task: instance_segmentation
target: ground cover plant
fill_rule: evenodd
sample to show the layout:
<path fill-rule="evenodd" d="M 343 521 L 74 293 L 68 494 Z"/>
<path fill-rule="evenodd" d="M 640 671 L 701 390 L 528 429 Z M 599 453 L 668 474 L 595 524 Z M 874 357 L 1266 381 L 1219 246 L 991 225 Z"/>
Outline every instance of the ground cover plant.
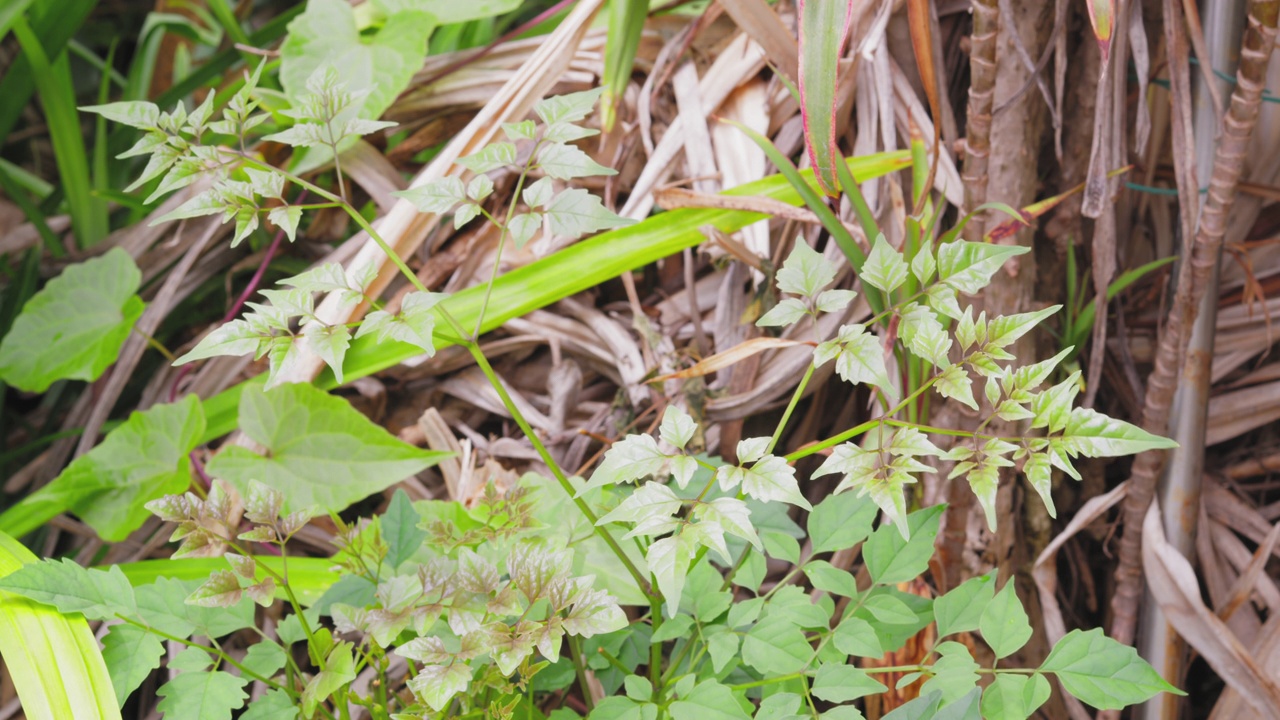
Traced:
<path fill-rule="evenodd" d="M 1087 619 L 1069 630 L 1042 570 L 1078 522 L 1030 568 L 985 561 L 981 543 L 1008 543 L 1035 516 L 1053 523 L 1065 496 L 1082 524 L 1126 491 L 1098 489 L 1105 461 L 1178 449 L 1153 422 L 1127 423 L 1095 402 L 1110 300 L 1169 264 L 1158 258 L 1120 274 L 1095 272 L 1090 303 L 1071 259 L 1065 303 L 1001 304 L 1000 293 L 1036 257 L 1018 238 L 1054 208 L 1097 204 L 1099 188 L 1131 171 L 1116 161 L 1048 200 L 1006 203 L 985 181 L 992 108 L 975 70 L 963 177 L 946 154 L 927 3 L 907 3 L 912 60 L 927 104 L 906 105 L 901 148 L 842 142 L 842 53 L 876 53 L 848 40 L 853 10 L 842 3 L 652 7 L 636 2 L 536 4 L 308 0 L 260 24 L 221 0 L 176 16 L 151 13 L 127 76 L 75 40 L 57 55 L 48 8 L 0 14 L 31 69 L 63 186 L 36 205 L 40 178 L 6 160 L 0 179 L 32 224 L 32 242 L 6 289 L 0 372 L 14 407 L 27 406 L 6 461 L 62 458 L 11 476 L 18 493 L 0 514 L 0 657 L 24 717 L 309 718 L 672 718 L 1018 718 L 1115 711 L 1187 695 L 1128 644 Z M 1143 510 L 1144 565 L 1157 594 L 1181 578 L 1155 506 Z M 436 96 L 489 55 L 487 95 L 459 121 Z M 1276 691 L 1231 648 L 1204 651 L 1215 670 L 1246 667 L 1231 688 L 1256 710 Z M 168 32 L 190 40 L 172 59 L 187 78 L 152 94 L 149 61 Z M 708 25 L 726 33 L 708 70 L 674 61 Z M 670 83 L 675 106 L 660 136 L 635 116 L 656 99 L 653 82 Z M 77 104 L 68 58 L 74 53 L 100 71 L 96 102 Z M 592 36 L 603 62 L 567 92 L 554 87 Z M 1227 120 L 1237 141 L 1251 132 L 1249 59 Z M 1246 47 L 1271 49 L 1276 15 L 1255 2 Z M 1198 644 L 1199 596 L 1159 605 Z M 636 83 L 649 24 L 678 23 Z M 41 208 L 66 207 L 77 246 L 63 244 Z M 1243 575 L 1256 580 L 1278 536 L 1272 531 Z M 689 190 L 660 184 L 682 151 Z M 768 362 L 776 380 L 752 401 L 724 402 L 750 392 Z M 980 65 L 987 11 L 978 7 L 971 53 Z M 791 60 L 766 67 L 759 46 L 789 46 Z M 1241 173 L 1219 161 L 1214 187 L 1234 189 Z M 1097 40 L 1110 42 L 1105 6 L 1091 5 Z M 770 127 L 769 108 L 791 114 L 791 135 Z M 732 157 L 758 159 L 756 177 L 743 177 Z M 1231 593 L 1232 612 L 1250 599 L 1245 585 Z M 389 158 L 423 167 L 409 179 Z M 58 268 L 39 284 L 46 253 Z M 75 428 L 47 433 L 57 417 Z"/>

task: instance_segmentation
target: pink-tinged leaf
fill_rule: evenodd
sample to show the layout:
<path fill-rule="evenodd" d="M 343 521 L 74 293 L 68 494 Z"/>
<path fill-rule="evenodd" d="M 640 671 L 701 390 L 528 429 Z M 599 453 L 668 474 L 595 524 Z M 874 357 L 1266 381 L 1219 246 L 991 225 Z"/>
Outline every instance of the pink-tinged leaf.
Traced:
<path fill-rule="evenodd" d="M 835 163 L 838 158 L 835 135 L 836 129 L 836 93 L 840 53 L 849 34 L 853 3 L 836 0 L 800 0 L 799 7 L 801 18 L 799 33 L 799 89 L 806 147 L 820 187 L 827 195 L 836 196 L 840 190 L 835 173 Z"/>
<path fill-rule="evenodd" d="M 1102 54 L 1103 62 L 1107 62 L 1114 26 L 1114 6 L 1112 0 L 1087 0 L 1090 21 Z"/>

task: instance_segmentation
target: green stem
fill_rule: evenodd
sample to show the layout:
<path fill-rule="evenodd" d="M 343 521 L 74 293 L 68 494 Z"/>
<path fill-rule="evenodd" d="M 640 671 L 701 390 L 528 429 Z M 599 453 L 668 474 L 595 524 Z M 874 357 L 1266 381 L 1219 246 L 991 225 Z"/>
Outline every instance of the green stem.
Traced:
<path fill-rule="evenodd" d="M 481 333 L 484 319 L 491 296 L 493 288 L 499 273 L 501 256 L 509 233 L 508 228 L 512 219 L 527 177 L 542 141 L 540 139 L 535 145 L 519 177 L 504 220 L 500 225 L 500 235 L 492 270 L 477 318 L 475 329 L 472 338 L 478 340 Z"/>
<path fill-rule="evenodd" d="M 233 659 L 220 649 L 199 644 L 178 636 L 172 635 L 130 618 L 117 615 L 119 619 L 128 624 L 165 639 L 179 643 L 188 647 L 198 648 L 216 657 L 221 661 L 239 670 L 243 676 L 260 681 L 272 689 L 284 690 L 292 696 L 296 695 L 283 686 L 250 670 Z"/>
<path fill-rule="evenodd" d="M 584 702 L 589 712 L 595 708 L 586 673 L 586 664 L 582 655 L 580 638 L 571 635 L 569 642 L 571 657 Z"/>
<path fill-rule="evenodd" d="M 809 382 L 817 366 L 811 362 L 802 377 L 771 438 L 765 454 L 771 454 L 779 441 L 780 437 Z"/>

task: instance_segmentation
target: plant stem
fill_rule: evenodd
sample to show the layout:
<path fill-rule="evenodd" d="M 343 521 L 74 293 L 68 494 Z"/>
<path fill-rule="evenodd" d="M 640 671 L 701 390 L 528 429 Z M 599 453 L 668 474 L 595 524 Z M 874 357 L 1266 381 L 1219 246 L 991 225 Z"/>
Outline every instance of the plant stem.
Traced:
<path fill-rule="evenodd" d="M 492 270 L 477 318 L 475 329 L 472 338 L 478 341 L 493 288 L 499 273 L 501 257 L 509 233 L 508 228 L 512 219 L 527 177 L 542 141 L 538 140 L 535 144 L 520 174 L 503 222 L 500 225 L 500 234 Z"/>
<path fill-rule="evenodd" d="M 237 669 L 245 676 L 261 682 L 273 689 L 283 690 L 293 696 L 297 695 L 288 689 L 269 679 L 261 676 L 234 660 L 219 648 L 210 647 L 161 631 L 146 624 L 124 616 L 116 616 L 123 622 L 165 639 L 179 643 L 186 646 L 200 649 Z"/>
<path fill-rule="evenodd" d="M 810 362 L 779 422 L 766 449 L 765 454 L 771 454 L 779 441 L 780 437 L 816 368 L 814 364 Z"/>
<path fill-rule="evenodd" d="M 594 710 L 594 703 L 586 673 L 586 664 L 582 655 L 581 644 L 581 639 L 575 636 L 571 636 L 568 642 L 572 661 L 585 705 L 589 711 Z"/>

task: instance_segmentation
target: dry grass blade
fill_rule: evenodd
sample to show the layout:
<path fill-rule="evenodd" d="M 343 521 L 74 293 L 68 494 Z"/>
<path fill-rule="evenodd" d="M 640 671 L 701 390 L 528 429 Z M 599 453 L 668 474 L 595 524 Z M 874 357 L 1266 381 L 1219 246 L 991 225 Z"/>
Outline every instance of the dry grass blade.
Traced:
<path fill-rule="evenodd" d="M 799 346 L 807 343 L 780 338 L 758 337 L 747 340 L 732 348 L 706 358 L 683 370 L 654 378 L 653 382 L 664 382 L 675 379 L 687 379 L 704 376 L 731 366 L 763 351 Z"/>
<path fill-rule="evenodd" d="M 794 84 L 799 78 L 798 60 L 799 56 L 798 46 L 795 38 L 787 29 L 772 7 L 764 0 L 722 0 L 721 5 L 734 22 L 764 49 L 772 64 Z"/>
<path fill-rule="evenodd" d="M 1249 652 L 1222 621 L 1201 601 L 1197 577 L 1189 562 L 1166 542 L 1158 503 L 1152 503 L 1143 524 L 1143 565 L 1150 591 L 1170 623 L 1187 642 L 1199 652 L 1209 665 L 1257 711 L 1264 717 L 1274 717 L 1276 708 L 1280 708 L 1280 686 L 1257 666 Z"/>

